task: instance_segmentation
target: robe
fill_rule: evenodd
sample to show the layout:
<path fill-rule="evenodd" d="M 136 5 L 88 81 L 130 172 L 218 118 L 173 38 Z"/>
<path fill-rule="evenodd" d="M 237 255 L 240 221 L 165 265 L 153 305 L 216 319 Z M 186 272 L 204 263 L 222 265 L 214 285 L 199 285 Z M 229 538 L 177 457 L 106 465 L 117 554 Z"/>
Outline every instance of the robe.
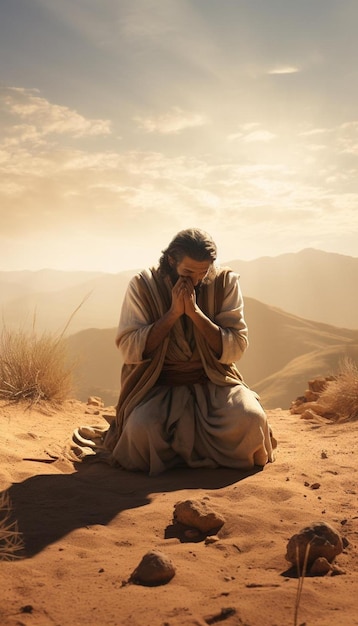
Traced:
<path fill-rule="evenodd" d="M 178 465 L 193 467 L 225 467 L 249 469 L 257 465 L 262 466 L 273 459 L 270 429 L 266 416 L 257 396 L 244 382 L 235 364 L 241 357 L 248 345 L 248 330 L 244 317 L 242 296 L 238 276 L 228 268 L 213 268 L 209 281 L 201 285 L 197 300 L 198 306 L 220 329 L 222 340 L 222 354 L 218 357 L 187 316 L 183 315 L 174 325 L 169 334 L 149 357 L 144 357 L 147 338 L 152 326 L 170 308 L 172 284 L 169 276 L 162 277 L 156 267 L 138 274 L 130 281 L 123 303 L 116 340 L 124 360 L 122 371 L 121 390 L 115 419 L 106 435 L 104 445 L 119 465 L 128 470 L 142 470 L 154 475 Z"/>

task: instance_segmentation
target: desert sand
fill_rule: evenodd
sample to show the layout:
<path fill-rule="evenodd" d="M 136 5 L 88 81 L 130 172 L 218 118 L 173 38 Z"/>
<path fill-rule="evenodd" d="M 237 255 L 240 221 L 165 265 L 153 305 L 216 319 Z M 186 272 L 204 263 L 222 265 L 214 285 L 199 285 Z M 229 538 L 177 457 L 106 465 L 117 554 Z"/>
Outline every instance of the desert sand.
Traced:
<path fill-rule="evenodd" d="M 65 456 L 73 429 L 81 424 L 104 425 L 114 407 L 101 410 L 97 416 L 85 403 L 74 400 L 46 414 L 35 408 L 26 411 L 23 405 L 0 405 L 0 490 L 9 496 L 24 544 L 24 552 L 19 559 L 0 563 L 1 583 L 0 622 L 1 626 L 202 626 L 219 623 L 228 626 L 293 626 L 298 582 L 297 575 L 285 558 L 287 542 L 291 536 L 313 521 L 326 521 L 345 538 L 345 549 L 335 560 L 341 574 L 305 577 L 298 612 L 297 624 L 309 626 L 352 626 L 358 623 L 358 543 L 357 476 L 358 422 L 336 424 L 310 422 L 281 409 L 267 411 L 278 444 L 276 461 L 259 471 L 245 474 L 235 470 L 175 470 L 156 477 L 127 472 L 99 463 L 74 463 Z M 178 538 L 173 527 L 174 503 L 187 499 L 203 500 L 226 519 L 214 543 Z M 126 583 L 144 554 L 151 549 L 161 550 L 172 560 L 177 572 L 168 584 L 153 587 Z"/>

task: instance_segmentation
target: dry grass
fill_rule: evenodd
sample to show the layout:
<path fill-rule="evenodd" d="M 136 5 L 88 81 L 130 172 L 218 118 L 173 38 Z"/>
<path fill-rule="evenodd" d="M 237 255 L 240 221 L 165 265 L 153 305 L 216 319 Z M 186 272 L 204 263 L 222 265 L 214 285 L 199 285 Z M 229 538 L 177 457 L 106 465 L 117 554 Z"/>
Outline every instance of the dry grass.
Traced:
<path fill-rule="evenodd" d="M 68 398 L 73 388 L 73 374 L 75 367 L 75 362 L 70 363 L 67 350 L 67 346 L 64 336 L 74 316 L 92 293 L 88 293 L 83 299 L 77 308 L 73 311 L 60 334 L 45 332 L 40 335 L 36 332 L 36 315 L 34 315 L 32 330 L 8 330 L 4 324 L 0 339 L 0 398 L 14 402 L 21 401 L 26 401 L 30 406 L 40 402 L 56 404 L 60 404 Z"/>
<path fill-rule="evenodd" d="M 20 533 L 19 533 L 16 521 L 11 521 L 11 506 L 7 493 L 2 493 L 0 497 L 0 561 L 6 561 L 20 558 L 19 552 L 23 551 L 23 541 Z"/>
<path fill-rule="evenodd" d="M 49 333 L 44 333 L 40 336 L 33 330 L 28 332 L 23 330 L 9 330 L 5 328 L 2 332 L 0 342 L 0 398 L 12 401 L 26 400 L 31 404 L 41 401 L 59 403 L 67 398 L 72 388 L 72 367 L 69 366 L 65 342 L 62 336 L 57 337 Z"/>
<path fill-rule="evenodd" d="M 348 358 L 341 362 L 339 372 L 335 380 L 329 381 L 325 389 L 320 396 L 319 402 L 328 408 L 331 413 L 335 415 L 335 421 L 352 421 L 358 419 L 358 369 L 356 365 L 351 359 Z"/>

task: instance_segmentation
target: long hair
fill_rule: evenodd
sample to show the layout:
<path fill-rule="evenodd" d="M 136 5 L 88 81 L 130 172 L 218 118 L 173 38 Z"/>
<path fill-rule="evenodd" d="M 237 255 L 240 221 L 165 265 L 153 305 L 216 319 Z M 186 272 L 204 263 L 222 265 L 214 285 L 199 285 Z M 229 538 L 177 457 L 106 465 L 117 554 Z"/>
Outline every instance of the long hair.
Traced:
<path fill-rule="evenodd" d="M 179 232 L 173 239 L 167 248 L 163 250 L 159 262 L 159 272 L 163 275 L 170 274 L 172 269 L 169 260 L 170 257 L 179 263 L 187 256 L 196 261 L 209 261 L 213 264 L 217 257 L 217 247 L 211 236 L 203 230 L 195 228 L 190 228 Z"/>

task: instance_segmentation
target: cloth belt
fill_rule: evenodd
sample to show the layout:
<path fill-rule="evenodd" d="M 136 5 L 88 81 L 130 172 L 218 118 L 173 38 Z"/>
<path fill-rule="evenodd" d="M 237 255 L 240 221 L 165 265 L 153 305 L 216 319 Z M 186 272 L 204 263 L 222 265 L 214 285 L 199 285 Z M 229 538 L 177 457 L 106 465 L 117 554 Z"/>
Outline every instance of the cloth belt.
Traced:
<path fill-rule="evenodd" d="M 165 363 L 159 377 L 156 382 L 156 385 L 162 385 L 175 386 L 195 384 L 195 383 L 204 384 L 209 380 L 204 370 L 200 361 L 187 362 L 183 361 L 184 362 Z"/>

